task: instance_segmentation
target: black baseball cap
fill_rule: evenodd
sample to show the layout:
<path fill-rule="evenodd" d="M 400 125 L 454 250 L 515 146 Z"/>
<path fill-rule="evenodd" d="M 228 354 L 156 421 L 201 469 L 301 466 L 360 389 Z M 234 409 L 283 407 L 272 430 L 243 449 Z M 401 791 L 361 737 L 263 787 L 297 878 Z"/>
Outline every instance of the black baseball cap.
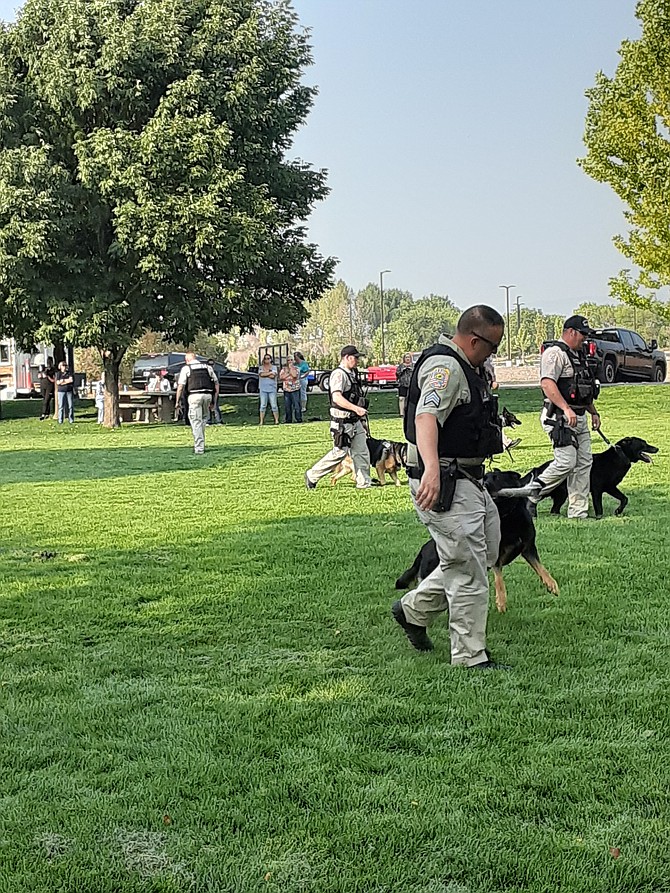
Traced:
<path fill-rule="evenodd" d="M 346 345 L 341 350 L 341 358 L 348 356 L 360 357 L 360 353 L 355 345 Z"/>
<path fill-rule="evenodd" d="M 565 320 L 563 327 L 563 330 L 572 329 L 586 336 L 590 336 L 595 334 L 594 330 L 590 327 L 588 320 L 584 317 L 580 315 L 573 315 Z"/>

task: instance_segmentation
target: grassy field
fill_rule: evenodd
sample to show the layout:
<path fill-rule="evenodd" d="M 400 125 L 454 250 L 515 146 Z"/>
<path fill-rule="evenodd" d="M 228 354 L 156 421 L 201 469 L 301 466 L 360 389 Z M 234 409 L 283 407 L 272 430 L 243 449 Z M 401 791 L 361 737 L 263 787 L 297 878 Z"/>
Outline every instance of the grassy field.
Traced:
<path fill-rule="evenodd" d="M 389 614 L 395 577 L 410 563 L 426 534 L 413 516 L 406 487 L 356 491 L 350 482 L 306 492 L 303 471 L 328 448 L 327 424 L 256 428 L 253 400 L 226 403 L 225 425 L 208 429 L 208 454 L 195 459 L 188 428 L 129 426 L 110 432 L 94 425 L 92 407 L 82 410 L 74 427 L 38 422 L 38 403 L 6 405 L 0 438 L 0 891 L 107 893 L 194 891 L 360 893 L 601 893 L 670 890 L 668 831 L 670 814 L 668 544 L 670 513 L 670 389 L 665 387 L 607 388 L 600 402 L 604 429 L 611 439 L 638 433 L 662 449 L 654 466 L 634 467 L 622 487 L 631 500 L 625 517 L 616 519 L 608 496 L 603 521 L 575 522 L 548 516 L 548 502 L 539 509 L 538 544 L 542 558 L 561 586 L 561 596 L 552 598 L 522 561 L 508 568 L 509 612 L 490 615 L 489 642 L 494 657 L 514 667 L 509 673 L 475 673 L 450 667 L 447 626 L 433 627 L 434 653 L 414 653 Z M 537 419 L 538 391 L 503 390 L 504 400 L 524 421 L 515 467 L 523 471 L 549 456 Z M 400 437 L 393 395 L 374 395 L 371 424 L 374 435 Z M 315 397 L 307 415 L 326 417 L 325 398 Z"/>

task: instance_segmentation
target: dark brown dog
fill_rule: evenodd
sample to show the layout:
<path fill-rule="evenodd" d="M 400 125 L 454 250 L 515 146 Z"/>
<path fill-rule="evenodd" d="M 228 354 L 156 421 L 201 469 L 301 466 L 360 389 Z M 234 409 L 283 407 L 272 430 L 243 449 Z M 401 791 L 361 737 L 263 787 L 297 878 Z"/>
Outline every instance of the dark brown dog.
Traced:
<path fill-rule="evenodd" d="M 367 444 L 370 455 L 370 464 L 375 468 L 381 487 L 386 484 L 386 473 L 391 477 L 396 486 L 402 486 L 396 472 L 406 466 L 407 444 L 389 440 L 378 440 L 374 438 L 368 437 Z M 354 474 L 353 460 L 348 455 L 334 471 L 331 480 L 331 485 L 335 485 L 337 481 L 349 474 Z"/>

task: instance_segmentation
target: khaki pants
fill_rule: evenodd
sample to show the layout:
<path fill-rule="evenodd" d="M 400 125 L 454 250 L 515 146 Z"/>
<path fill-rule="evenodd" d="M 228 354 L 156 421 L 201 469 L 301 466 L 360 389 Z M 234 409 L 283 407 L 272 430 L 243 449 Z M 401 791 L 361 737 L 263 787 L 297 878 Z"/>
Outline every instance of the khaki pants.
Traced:
<path fill-rule="evenodd" d="M 568 497 L 568 518 L 588 518 L 590 483 L 590 474 L 593 460 L 590 433 L 586 414 L 577 418 L 577 426 L 573 430 L 577 439 L 577 446 L 554 447 L 554 459 L 541 474 L 539 480 L 545 484 L 542 495 L 546 495 L 567 479 Z M 547 412 L 544 408 L 541 415 L 542 428 L 550 435 L 553 427 L 546 424 Z"/>
<path fill-rule="evenodd" d="M 407 399 L 407 397 L 399 395 L 398 399 L 399 403 L 399 414 L 401 418 L 404 418 Z"/>
<path fill-rule="evenodd" d="M 457 480 L 453 503 L 449 512 L 437 513 L 420 509 L 416 504 L 415 496 L 419 486 L 419 480 L 410 480 L 410 487 L 418 517 L 428 529 L 436 545 L 439 557 L 439 566 L 414 589 L 404 595 L 401 602 L 407 620 L 415 625 L 429 627 L 440 614 L 448 609 L 451 646 L 451 663 L 469 666 L 488 660 L 485 650 L 489 594 L 487 569 L 496 562 L 500 544 L 500 522 L 498 512 L 489 494 L 467 479 Z"/>
<path fill-rule="evenodd" d="M 212 402 L 212 395 L 207 393 L 197 393 L 188 395 L 188 415 L 194 439 L 194 449 L 195 453 L 203 453 L 205 449 L 205 423 L 209 416 L 209 408 Z"/>
<path fill-rule="evenodd" d="M 307 477 L 314 485 L 323 477 L 333 472 L 338 465 L 347 455 L 351 455 L 354 466 L 354 472 L 357 488 L 363 489 L 371 486 L 370 467 L 370 458 L 367 446 L 367 433 L 361 422 L 346 423 L 344 427 L 345 432 L 351 440 L 350 446 L 346 448 L 334 447 L 307 472 Z M 331 437 L 338 430 L 337 425 L 331 424 Z"/>

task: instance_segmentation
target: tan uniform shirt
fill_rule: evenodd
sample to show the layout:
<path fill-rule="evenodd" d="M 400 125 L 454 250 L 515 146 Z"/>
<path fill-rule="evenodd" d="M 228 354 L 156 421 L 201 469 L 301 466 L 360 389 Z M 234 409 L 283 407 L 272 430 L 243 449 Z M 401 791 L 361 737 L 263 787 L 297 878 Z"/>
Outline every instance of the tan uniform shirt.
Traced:
<path fill-rule="evenodd" d="M 547 378 L 557 383 L 560 378 L 572 378 L 574 375 L 574 370 L 571 362 L 568 356 L 563 349 L 555 345 L 545 348 L 541 358 L 540 375 L 540 379 Z"/>
<path fill-rule="evenodd" d="M 436 355 L 427 359 L 419 369 L 417 381 L 421 391 L 416 411 L 416 416 L 427 413 L 435 416 L 439 425 L 443 425 L 447 418 L 456 407 L 470 402 L 470 389 L 463 369 L 455 358 L 444 355 Z M 463 351 L 443 333 L 438 339 L 438 343 L 449 347 L 471 366 Z M 418 453 L 415 445 L 408 443 L 408 465 L 418 465 Z M 482 460 L 472 459 L 467 460 L 468 464 L 481 464 Z"/>
<path fill-rule="evenodd" d="M 341 365 L 331 372 L 329 383 L 329 389 L 332 395 L 336 392 L 343 393 L 350 389 L 350 385 L 355 376 L 355 372 L 349 370 Z M 333 404 L 330 408 L 331 417 L 337 419 L 349 419 L 352 414 L 350 410 L 343 409 Z"/>

